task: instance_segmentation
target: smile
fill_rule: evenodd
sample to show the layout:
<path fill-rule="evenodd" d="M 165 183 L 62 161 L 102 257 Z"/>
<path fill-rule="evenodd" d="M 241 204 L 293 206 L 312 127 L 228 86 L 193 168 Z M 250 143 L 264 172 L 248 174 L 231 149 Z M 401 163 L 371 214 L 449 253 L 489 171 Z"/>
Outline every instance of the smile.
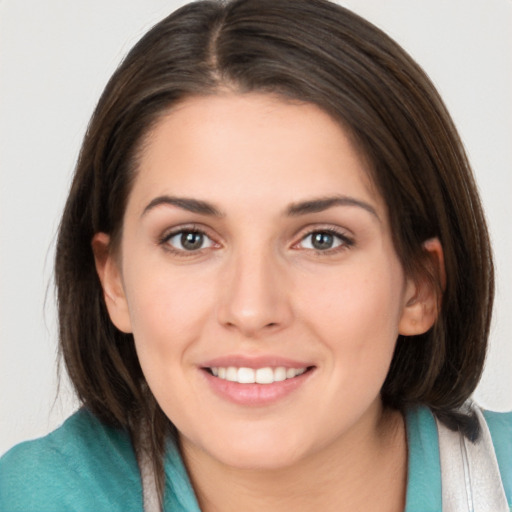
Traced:
<path fill-rule="evenodd" d="M 254 361 L 236 366 L 232 363 L 221 363 L 221 361 L 201 367 L 202 373 L 211 390 L 222 399 L 237 405 L 253 407 L 259 407 L 268 406 L 303 388 L 315 372 L 316 366 L 303 366 L 297 363 L 292 366 L 273 365 L 269 362 L 259 365 Z"/>
<path fill-rule="evenodd" d="M 230 367 L 214 367 L 208 368 L 212 375 L 220 379 L 232 382 L 236 382 L 242 384 L 272 384 L 275 382 L 280 382 L 294 378 L 306 372 L 307 367 L 297 368 L 273 367 L 265 367 L 254 369 L 252 368 L 228 366 Z"/>

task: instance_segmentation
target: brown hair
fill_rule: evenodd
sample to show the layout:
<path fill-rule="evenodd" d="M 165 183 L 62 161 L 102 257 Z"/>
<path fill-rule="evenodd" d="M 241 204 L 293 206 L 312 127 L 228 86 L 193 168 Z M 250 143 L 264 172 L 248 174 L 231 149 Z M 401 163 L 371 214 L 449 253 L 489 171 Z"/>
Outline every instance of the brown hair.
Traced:
<path fill-rule="evenodd" d="M 81 152 L 60 227 L 55 267 L 58 295 L 61 349 L 69 375 L 83 404 L 103 421 L 128 429 L 136 445 L 143 424 L 149 426 L 150 451 L 159 477 L 159 489 L 163 489 L 162 455 L 166 438 L 173 429 L 146 385 L 135 351 L 133 337 L 117 330 L 109 319 L 91 248 L 93 234 L 105 231 L 115 240 L 120 236 L 126 202 L 137 167 L 137 152 L 143 138 L 163 113 L 186 96 L 212 94 L 227 88 L 240 92 L 267 92 L 319 105 L 347 128 L 370 163 L 373 179 L 388 206 L 395 246 L 407 274 L 439 280 L 421 245 L 436 235 L 443 245 L 447 277 L 438 320 L 430 331 L 412 340 L 400 337 L 382 393 L 384 404 L 401 410 L 413 404 L 426 404 L 451 428 L 462 427 L 468 435 L 475 434 L 474 423 L 456 410 L 471 395 L 480 377 L 484 363 L 494 290 L 491 252 L 486 225 L 470 167 L 452 121 L 433 85 L 414 61 L 383 32 L 346 9 L 324 0 L 238 0 L 231 2 L 196 2 L 179 9 L 150 30 L 127 56 L 109 82 L 92 117 Z"/>

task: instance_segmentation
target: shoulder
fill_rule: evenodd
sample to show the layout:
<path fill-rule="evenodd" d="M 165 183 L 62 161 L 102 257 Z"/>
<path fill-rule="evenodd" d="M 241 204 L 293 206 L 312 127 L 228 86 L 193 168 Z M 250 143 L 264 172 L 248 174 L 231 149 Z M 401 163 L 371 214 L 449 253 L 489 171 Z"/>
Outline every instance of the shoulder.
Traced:
<path fill-rule="evenodd" d="M 510 505 L 512 503 L 512 412 L 503 413 L 487 411 L 483 411 L 492 439 L 500 471 L 505 492 Z"/>
<path fill-rule="evenodd" d="M 435 419 L 431 411 L 426 406 L 410 407 L 405 413 L 408 448 L 408 477 L 406 501 L 406 512 L 412 512 L 420 510 L 427 512 L 439 512 L 442 508 L 441 473 L 437 431 Z"/>
<path fill-rule="evenodd" d="M 142 506 L 141 485 L 135 456 L 128 436 L 125 432 L 105 426 L 86 410 L 80 410 L 72 416 L 59 428 L 45 437 L 15 446 L 0 459 L 0 501 L 5 512 L 41 510 L 63 511 L 108 510 L 140 510 Z"/>
<path fill-rule="evenodd" d="M 409 457 L 409 473 L 408 477 L 407 506 L 406 510 L 441 510 L 441 471 L 439 449 L 438 431 L 434 414 L 426 407 L 416 407 L 407 410 L 406 417 Z M 491 412 L 483 410 L 482 412 L 490 433 L 497 459 L 503 485 L 509 506 L 512 504 L 512 412 L 506 413 Z"/>

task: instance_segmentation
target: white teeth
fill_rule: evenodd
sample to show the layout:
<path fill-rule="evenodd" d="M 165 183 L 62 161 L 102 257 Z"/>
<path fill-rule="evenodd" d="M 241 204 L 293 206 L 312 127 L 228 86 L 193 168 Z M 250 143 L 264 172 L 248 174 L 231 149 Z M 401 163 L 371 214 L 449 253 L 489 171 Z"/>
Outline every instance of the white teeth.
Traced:
<path fill-rule="evenodd" d="M 282 381 L 286 380 L 286 376 L 287 372 L 286 373 L 286 368 L 282 367 L 279 367 L 274 369 L 274 381 L 279 382 L 277 381 Z"/>
<path fill-rule="evenodd" d="M 265 384 L 273 383 L 274 381 L 274 373 L 272 369 L 272 368 L 267 367 L 265 368 L 260 368 L 256 370 L 255 375 L 255 379 L 256 383 Z"/>
<path fill-rule="evenodd" d="M 286 376 L 287 378 L 291 378 L 295 377 L 296 373 L 296 370 L 292 368 L 290 368 L 286 370 Z"/>
<path fill-rule="evenodd" d="M 234 367 L 228 367 L 226 371 L 226 380 L 235 382 L 236 381 L 238 380 L 237 371 L 238 370 Z"/>
<path fill-rule="evenodd" d="M 304 373 L 307 368 L 292 368 L 278 367 L 274 368 L 268 367 L 259 368 L 255 370 L 250 368 L 242 367 L 238 368 L 234 367 L 212 367 L 210 369 L 213 375 L 221 379 L 244 384 L 258 383 L 261 384 L 270 384 L 274 382 L 278 382 L 293 378 Z"/>
<path fill-rule="evenodd" d="M 238 369 L 237 376 L 237 382 L 245 384 L 255 383 L 255 372 L 253 369 L 249 368 L 243 368 L 243 367 Z"/>

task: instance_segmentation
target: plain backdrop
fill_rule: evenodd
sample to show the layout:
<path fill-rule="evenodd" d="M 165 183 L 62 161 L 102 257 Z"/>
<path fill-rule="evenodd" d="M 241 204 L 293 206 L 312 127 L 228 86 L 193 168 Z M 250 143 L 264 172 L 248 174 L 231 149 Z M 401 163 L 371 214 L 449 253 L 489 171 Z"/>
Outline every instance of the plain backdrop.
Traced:
<path fill-rule="evenodd" d="M 77 407 L 64 375 L 57 396 L 56 327 L 52 277 L 55 234 L 85 127 L 102 89 L 122 57 L 148 28 L 184 2 L 168 0 L 0 0 L 0 454 L 19 441 L 43 435 L 57 426 Z M 488 218 L 495 249 L 497 269 L 497 300 L 489 354 L 484 376 L 475 396 L 483 406 L 497 410 L 512 409 L 512 148 L 512 0 L 348 0 L 342 3 L 387 31 L 422 65 L 439 89 L 459 129 L 475 171 Z"/>

